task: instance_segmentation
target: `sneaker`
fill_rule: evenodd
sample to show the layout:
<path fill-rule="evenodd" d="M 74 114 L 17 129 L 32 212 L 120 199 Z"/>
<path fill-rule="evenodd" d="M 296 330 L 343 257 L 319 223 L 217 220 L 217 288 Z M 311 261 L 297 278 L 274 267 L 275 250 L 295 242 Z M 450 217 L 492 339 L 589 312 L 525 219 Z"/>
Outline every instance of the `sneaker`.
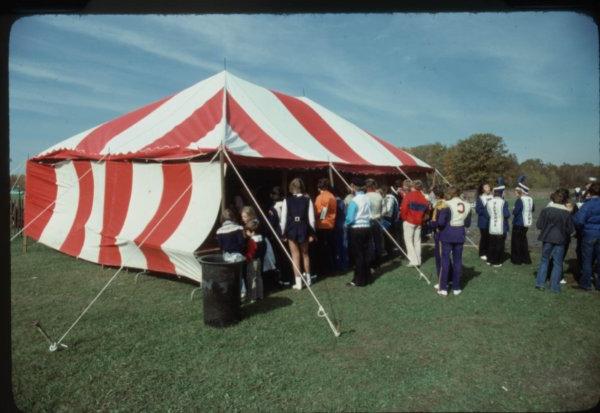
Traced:
<path fill-rule="evenodd" d="M 497 268 L 502 267 L 503 264 L 496 264 L 491 266 L 493 266 L 493 267 Z"/>
<path fill-rule="evenodd" d="M 462 290 L 453 290 L 453 293 L 455 296 L 461 294 Z"/>
<path fill-rule="evenodd" d="M 349 282 L 345 284 L 347 285 L 345 286 L 350 287 L 356 287 L 356 284 L 353 282 Z"/>
<path fill-rule="evenodd" d="M 439 290 L 438 289 L 437 294 L 443 296 L 447 296 L 448 294 L 449 293 L 445 290 Z"/>
<path fill-rule="evenodd" d="M 489 267 L 490 266 L 492 265 L 490 263 L 486 261 L 486 263 Z"/>
<path fill-rule="evenodd" d="M 486 261 L 487 261 L 487 256 L 483 255 L 484 256 L 480 256 L 480 259 Z"/>
<path fill-rule="evenodd" d="M 564 278 L 560 280 L 560 284 L 567 284 L 567 282 L 565 278 Z"/>

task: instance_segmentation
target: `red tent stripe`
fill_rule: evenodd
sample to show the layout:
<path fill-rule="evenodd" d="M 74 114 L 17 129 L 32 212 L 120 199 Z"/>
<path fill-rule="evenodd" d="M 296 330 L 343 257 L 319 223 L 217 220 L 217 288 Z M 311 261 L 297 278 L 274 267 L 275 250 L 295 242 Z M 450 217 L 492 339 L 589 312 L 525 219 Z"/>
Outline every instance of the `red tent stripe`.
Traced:
<path fill-rule="evenodd" d="M 166 134 L 141 149 L 140 152 L 144 152 L 153 148 L 166 147 L 186 148 L 190 143 L 198 141 L 214 128 L 222 118 L 222 113 L 223 89 L 221 89 L 190 116 Z"/>
<path fill-rule="evenodd" d="M 156 109 L 170 98 L 171 96 L 145 106 L 141 108 L 110 121 L 100 126 L 94 130 L 77 144 L 76 150 L 83 151 L 88 154 L 100 153 L 108 143 L 115 137 L 145 117 Z"/>
<path fill-rule="evenodd" d="M 349 163 L 370 164 L 358 154 L 347 144 L 345 140 L 334 131 L 329 124 L 325 122 L 317 112 L 304 102 L 297 98 L 277 92 L 271 91 L 275 95 L 306 130 L 322 145 L 331 153 Z"/>
<path fill-rule="evenodd" d="M 55 170 L 52 165 L 39 164 L 28 160 L 26 166 L 25 199 L 24 226 L 26 226 L 25 235 L 37 240 L 39 239 L 52 216 L 54 209 L 54 205 L 51 206 L 56 200 L 58 190 Z"/>
<path fill-rule="evenodd" d="M 175 267 L 165 252 L 161 250 L 161 245 L 170 238 L 179 226 L 188 208 L 190 202 L 192 189 L 186 190 L 192 183 L 191 169 L 189 163 L 179 163 L 177 164 L 162 164 L 164 186 L 159 206 L 153 217 L 149 222 L 142 233 L 135 239 L 135 243 L 139 246 L 146 258 L 148 268 L 152 270 L 175 274 Z"/>
<path fill-rule="evenodd" d="M 374 135 L 369 133 L 370 137 L 371 136 L 380 143 L 390 152 L 401 162 L 401 167 L 402 165 L 409 166 L 415 166 L 417 165 L 413 158 L 405 152 L 393 145 L 381 139 Z"/>
<path fill-rule="evenodd" d="M 121 257 L 118 246 L 116 244 L 116 236 L 120 233 L 126 218 L 131 195 L 133 167 L 130 162 L 106 162 L 105 179 L 105 193 L 103 217 L 103 228 L 101 234 L 101 238 L 99 258 L 99 262 L 103 264 L 119 266 L 121 263 Z"/>
<path fill-rule="evenodd" d="M 261 129 L 247 113 L 243 109 L 229 93 L 227 93 L 227 120 L 230 126 L 240 137 L 244 141 L 254 150 L 264 157 L 293 159 L 300 160 L 304 159 L 289 151 L 282 146 L 274 139 Z"/>
<path fill-rule="evenodd" d="M 83 246 L 85 238 L 85 225 L 91 214 L 94 196 L 94 184 L 91 161 L 74 161 L 73 164 L 79 180 L 79 197 L 76 216 L 70 230 L 59 251 L 75 256 L 79 255 Z"/>

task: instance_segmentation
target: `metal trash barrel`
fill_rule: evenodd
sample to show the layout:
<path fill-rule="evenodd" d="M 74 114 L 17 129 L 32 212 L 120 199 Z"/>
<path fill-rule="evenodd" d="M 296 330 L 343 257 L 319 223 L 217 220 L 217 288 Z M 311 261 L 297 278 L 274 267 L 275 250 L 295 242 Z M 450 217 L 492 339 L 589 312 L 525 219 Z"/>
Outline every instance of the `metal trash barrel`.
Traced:
<path fill-rule="evenodd" d="M 221 328 L 240 322 L 241 316 L 240 289 L 240 279 L 243 269 L 244 261 L 229 262 L 225 261 L 222 254 L 214 254 L 197 257 L 202 267 L 202 283 L 204 324 L 209 326 Z"/>

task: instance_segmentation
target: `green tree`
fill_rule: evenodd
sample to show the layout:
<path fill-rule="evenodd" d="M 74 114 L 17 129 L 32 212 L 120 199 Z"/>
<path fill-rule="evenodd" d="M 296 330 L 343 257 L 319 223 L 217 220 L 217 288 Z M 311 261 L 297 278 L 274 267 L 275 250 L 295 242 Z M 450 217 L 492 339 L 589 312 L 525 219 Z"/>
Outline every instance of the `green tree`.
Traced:
<path fill-rule="evenodd" d="M 519 174 L 527 176 L 527 186 L 540 189 L 548 189 L 557 188 L 559 185 L 559 176 L 557 172 L 557 168 L 553 165 L 544 163 L 541 159 L 529 159 L 519 164 Z"/>
<path fill-rule="evenodd" d="M 444 175 L 446 172 L 444 168 L 444 161 L 448 151 L 448 147 L 440 143 L 437 142 L 433 144 L 422 145 L 407 149 L 407 153 L 408 152 L 427 163 L 431 166 L 438 169 Z"/>
<path fill-rule="evenodd" d="M 589 177 L 595 177 L 600 180 L 600 167 L 594 165 L 590 163 L 586 163 L 582 164 L 578 164 L 574 165 L 570 164 L 563 164 L 557 167 L 557 172 L 559 179 L 559 186 L 567 188 L 573 188 L 579 186 L 584 186 L 588 181 Z"/>
<path fill-rule="evenodd" d="M 509 153 L 504 143 L 503 138 L 489 133 L 475 134 L 465 139 L 461 140 L 455 145 L 447 150 L 447 154 L 444 159 L 444 168 L 448 173 L 448 179 L 456 185 L 464 189 L 475 189 L 480 182 L 489 182 L 493 184 L 498 176 L 504 176 L 507 186 L 516 179 L 519 166 L 515 155 Z"/>

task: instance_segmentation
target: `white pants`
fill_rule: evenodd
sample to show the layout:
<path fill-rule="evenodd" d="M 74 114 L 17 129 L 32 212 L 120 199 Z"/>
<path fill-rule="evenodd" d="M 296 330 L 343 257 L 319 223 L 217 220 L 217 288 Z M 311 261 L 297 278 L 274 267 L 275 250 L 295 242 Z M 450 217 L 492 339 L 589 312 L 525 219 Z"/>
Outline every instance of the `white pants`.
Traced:
<path fill-rule="evenodd" d="M 403 224 L 403 233 L 408 257 L 410 264 L 415 265 L 421 265 L 421 226 L 412 224 L 405 221 Z"/>

